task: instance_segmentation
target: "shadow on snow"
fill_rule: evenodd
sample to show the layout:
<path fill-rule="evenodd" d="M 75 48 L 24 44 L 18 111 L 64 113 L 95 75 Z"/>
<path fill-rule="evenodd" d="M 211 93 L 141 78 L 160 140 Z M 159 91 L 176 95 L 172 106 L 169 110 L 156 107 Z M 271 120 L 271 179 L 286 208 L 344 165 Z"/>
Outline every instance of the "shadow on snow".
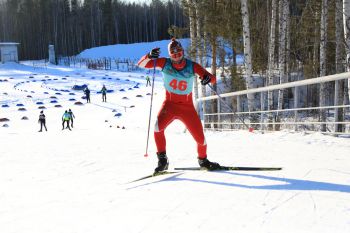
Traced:
<path fill-rule="evenodd" d="M 328 191 L 339 192 L 350 193 L 350 185 L 339 184 L 333 183 L 305 180 L 298 179 L 282 178 L 262 175 L 250 174 L 245 174 L 233 172 L 221 172 L 232 175 L 245 177 L 249 177 L 266 180 L 282 182 L 284 184 L 261 185 L 249 185 L 233 183 L 216 181 L 212 181 L 178 177 L 182 174 L 177 174 L 168 178 L 136 186 L 128 189 L 132 189 L 152 184 L 168 181 L 174 182 L 183 181 L 187 181 L 219 185 L 230 187 L 246 188 L 250 189 L 269 190 L 287 190 L 310 191 Z"/>

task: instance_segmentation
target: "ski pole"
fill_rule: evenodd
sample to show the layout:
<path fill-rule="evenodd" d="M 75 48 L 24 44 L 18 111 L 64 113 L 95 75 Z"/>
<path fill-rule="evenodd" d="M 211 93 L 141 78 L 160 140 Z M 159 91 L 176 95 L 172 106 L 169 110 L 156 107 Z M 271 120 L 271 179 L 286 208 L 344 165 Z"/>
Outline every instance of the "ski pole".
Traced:
<path fill-rule="evenodd" d="M 146 147 L 146 151 L 144 155 L 144 157 L 148 157 L 148 150 L 149 140 L 150 126 L 151 120 L 152 106 L 153 100 L 154 84 L 155 76 L 156 64 L 156 60 L 158 59 L 154 59 L 153 75 L 152 80 L 152 85 L 151 98 L 150 107 L 149 118 L 148 125 L 147 138 Z"/>
<path fill-rule="evenodd" d="M 224 101 L 222 97 L 216 92 L 211 84 L 208 84 L 208 85 L 210 88 L 215 94 L 216 95 L 217 95 L 221 102 L 225 105 L 232 111 L 234 115 L 238 117 L 239 119 L 243 124 L 249 131 L 249 132 L 253 132 L 253 128 L 248 126 L 240 116 L 235 113 L 237 112 L 233 110 L 226 102 L 227 101 Z"/>

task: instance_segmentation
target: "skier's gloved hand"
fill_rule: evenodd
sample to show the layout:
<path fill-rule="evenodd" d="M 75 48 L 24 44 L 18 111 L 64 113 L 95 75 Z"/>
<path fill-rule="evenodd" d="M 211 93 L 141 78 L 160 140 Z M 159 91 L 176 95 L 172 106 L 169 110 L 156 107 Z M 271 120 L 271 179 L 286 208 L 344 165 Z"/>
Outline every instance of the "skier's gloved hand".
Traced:
<path fill-rule="evenodd" d="M 160 53 L 160 48 L 154 48 L 149 52 L 148 57 L 152 59 L 157 59 L 159 57 Z"/>
<path fill-rule="evenodd" d="M 208 75 L 206 75 L 202 78 L 201 83 L 202 85 L 206 85 L 210 83 L 211 79 L 212 78 Z"/>

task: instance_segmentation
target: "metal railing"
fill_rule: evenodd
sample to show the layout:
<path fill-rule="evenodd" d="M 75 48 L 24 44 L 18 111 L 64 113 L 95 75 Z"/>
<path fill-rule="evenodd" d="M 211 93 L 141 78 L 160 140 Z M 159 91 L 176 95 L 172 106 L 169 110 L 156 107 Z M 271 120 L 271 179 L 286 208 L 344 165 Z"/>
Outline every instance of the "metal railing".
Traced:
<path fill-rule="evenodd" d="M 204 103 L 205 109 L 203 110 L 204 128 L 206 129 L 223 130 L 221 131 L 243 129 L 243 125 L 247 124 L 257 130 L 261 131 L 280 130 L 284 129 L 296 131 L 310 132 L 321 131 L 321 125 L 326 125 L 326 131 L 321 132 L 325 134 L 340 135 L 350 135 L 350 110 L 349 97 L 345 95 L 347 100 L 341 104 L 336 105 L 334 101 L 336 97 L 328 97 L 328 106 L 314 106 L 310 107 L 309 103 L 303 103 L 304 107 L 295 107 L 284 109 L 279 109 L 267 110 L 267 93 L 283 89 L 292 89 L 295 98 L 300 95 L 301 87 L 305 89 L 309 86 L 322 83 L 328 83 L 337 81 L 350 79 L 350 72 L 344 73 L 309 79 L 281 84 L 262 87 L 246 90 L 204 97 L 196 99 L 201 103 L 216 100 L 218 107 L 218 112 L 207 113 L 210 108 L 210 103 Z M 224 99 L 230 106 L 234 102 L 243 102 L 243 107 L 247 103 L 246 94 L 254 94 L 260 98 L 260 110 L 256 111 L 237 111 L 237 108 L 225 108 L 219 101 Z M 326 112 L 326 118 L 321 118 L 321 111 Z M 339 119 L 338 114 L 342 114 L 341 121 Z M 243 117 L 244 122 L 240 121 Z"/>

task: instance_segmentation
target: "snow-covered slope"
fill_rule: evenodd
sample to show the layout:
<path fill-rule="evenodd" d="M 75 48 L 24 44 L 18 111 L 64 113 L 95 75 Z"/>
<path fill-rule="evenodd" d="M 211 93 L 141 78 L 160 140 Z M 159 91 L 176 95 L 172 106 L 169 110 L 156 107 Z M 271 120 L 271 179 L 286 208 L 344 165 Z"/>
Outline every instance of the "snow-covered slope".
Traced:
<path fill-rule="evenodd" d="M 113 45 L 109 46 L 104 46 L 87 49 L 80 53 L 78 57 L 84 58 L 88 58 L 97 59 L 107 57 L 123 59 L 128 59 L 137 60 L 144 55 L 149 51 L 154 48 L 160 48 L 161 52 L 161 56 L 167 56 L 168 50 L 167 45 L 168 47 L 169 40 L 161 40 L 163 41 L 158 41 L 146 43 L 122 44 Z M 189 44 L 189 39 L 179 39 L 179 40 L 184 48 L 188 48 Z"/>
<path fill-rule="evenodd" d="M 151 88 L 145 86 L 145 73 L 130 73 L 114 71 L 97 71 L 50 66 L 46 69 L 37 69 L 21 64 L 0 65 L 0 117 L 11 120 L 0 124 L 0 232 L 13 233 L 60 233 L 64 232 L 89 233 L 125 232 L 129 233 L 164 232 L 216 232 L 309 233 L 350 232 L 350 142 L 348 138 L 336 138 L 317 134 L 306 135 L 299 133 L 280 132 L 264 134 L 244 132 L 206 132 L 209 159 L 225 165 L 254 166 L 281 166 L 284 170 L 269 172 L 187 172 L 155 178 L 133 183 L 127 182 L 151 173 L 156 165 L 156 150 L 152 134 L 155 117 L 164 97 L 160 74 L 156 78 L 149 152 L 149 157 L 144 157 L 145 152 Z M 170 168 L 197 165 L 195 142 L 180 122 L 174 122 L 166 131 Z M 73 131 L 62 130 L 61 119 L 63 112 L 70 107 L 76 116 Z M 75 84 L 88 84 L 92 92 L 91 103 L 86 104 L 82 98 L 82 92 L 70 89 Z M 48 132 L 39 132 L 38 117 L 42 105 L 47 118 Z M 99 91 L 103 83 L 114 92 L 107 94 L 107 103 L 103 103 Z M 27 111 L 18 111 L 21 106 Z M 74 105 L 80 101 L 84 105 Z M 29 120 L 21 120 L 24 115 Z M 143 54 L 147 49 L 141 48 Z"/>

